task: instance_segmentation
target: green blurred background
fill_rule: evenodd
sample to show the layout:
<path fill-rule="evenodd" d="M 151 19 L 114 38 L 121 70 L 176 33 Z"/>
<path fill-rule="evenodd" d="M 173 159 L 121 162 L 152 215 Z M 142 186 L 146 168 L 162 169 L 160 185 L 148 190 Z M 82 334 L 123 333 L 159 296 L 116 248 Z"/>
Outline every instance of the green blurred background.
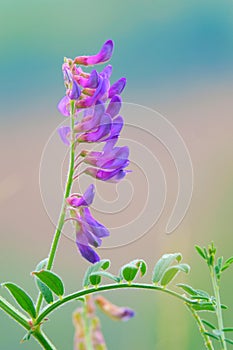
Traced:
<path fill-rule="evenodd" d="M 40 260 L 46 256 L 52 237 L 53 227 L 42 205 L 38 182 L 39 164 L 43 148 L 50 134 L 63 119 L 56 110 L 57 102 L 64 94 L 61 70 L 63 56 L 72 57 L 82 54 L 95 53 L 106 39 L 112 38 L 115 42 L 115 52 L 111 62 L 114 66 L 113 81 L 123 75 L 127 77 L 129 83 L 123 97 L 126 102 L 137 103 L 159 110 L 178 129 L 185 141 L 190 152 L 194 169 L 194 190 L 191 205 L 185 219 L 173 234 L 168 237 L 163 231 L 173 204 L 167 202 L 165 212 L 150 233 L 128 246 L 100 251 L 103 258 L 111 257 L 114 272 L 124 263 L 138 257 L 146 259 L 151 267 L 162 253 L 181 250 L 185 261 L 193 266 L 190 276 L 183 278 L 186 282 L 203 289 L 210 288 L 207 272 L 193 250 L 194 244 L 207 245 L 213 238 L 221 254 L 227 257 L 232 254 L 233 202 L 233 165 L 232 161 L 233 133 L 232 103 L 233 51 L 233 3 L 229 0 L 192 0 L 98 1 L 24 0 L 0 0 L 0 25 L 1 47 L 0 67 L 1 87 L 1 135 L 0 140 L 1 166 L 0 189 L 1 243 L 0 251 L 1 281 L 10 280 L 22 285 L 36 297 L 36 293 L 29 273 Z M 155 293 L 138 291 L 122 291 L 107 294 L 111 300 L 135 309 L 137 317 L 127 323 L 114 323 L 101 316 L 106 341 L 110 350 L 127 349 L 184 349 L 193 350 L 204 348 L 196 326 L 185 308 L 178 302 L 166 296 Z M 73 242 L 63 237 L 57 254 L 56 271 L 65 278 L 67 292 L 79 289 L 80 279 L 88 265 L 80 259 Z M 47 332 L 56 342 L 58 349 L 72 349 L 73 328 L 71 314 L 77 305 L 73 303 L 55 313 L 46 326 Z M 1 312 L 0 323 L 1 350 L 38 349 L 38 345 L 33 341 L 20 346 L 19 341 L 25 332 Z M 230 270 L 223 278 L 222 302 L 230 306 L 225 313 L 226 326 L 233 326 L 232 278 L 233 274 Z"/>

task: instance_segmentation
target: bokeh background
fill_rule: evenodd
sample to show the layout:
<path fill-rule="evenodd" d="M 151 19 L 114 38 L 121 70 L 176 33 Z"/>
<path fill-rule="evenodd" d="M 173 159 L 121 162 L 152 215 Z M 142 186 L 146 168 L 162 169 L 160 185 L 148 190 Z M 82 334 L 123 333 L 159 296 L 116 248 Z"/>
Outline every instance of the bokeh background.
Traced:
<path fill-rule="evenodd" d="M 233 164 L 232 160 L 233 136 L 232 95 L 233 89 L 233 3 L 229 0 L 183 0 L 107 1 L 49 0 L 0 0 L 0 20 L 1 54 L 0 61 L 1 93 L 1 109 L 0 150 L 1 158 L 0 191 L 1 240 L 0 251 L 0 281 L 10 280 L 24 286 L 36 299 L 36 293 L 30 273 L 38 262 L 47 255 L 54 227 L 46 213 L 41 200 L 38 176 L 42 151 L 51 133 L 63 119 L 56 109 L 57 102 L 64 94 L 61 67 L 64 56 L 73 57 L 79 54 L 95 53 L 106 39 L 113 38 L 116 47 L 112 61 L 114 68 L 113 81 L 123 75 L 127 77 L 128 83 L 124 96 L 125 102 L 136 103 L 158 110 L 176 127 L 185 141 L 191 155 L 194 172 L 194 190 L 191 204 L 185 219 L 172 235 L 165 235 L 165 227 L 175 199 L 177 184 L 177 175 L 167 155 L 158 149 L 153 150 L 167 171 L 169 199 L 160 219 L 149 232 L 140 239 L 124 247 L 101 250 L 101 257 L 106 258 L 111 257 L 114 273 L 123 264 L 137 257 L 145 258 L 152 270 L 153 263 L 165 252 L 181 251 L 185 261 L 191 264 L 192 270 L 189 276 L 179 278 L 195 287 L 211 289 L 207 271 L 194 251 L 194 244 L 207 245 L 211 240 L 215 241 L 220 253 L 227 257 L 232 255 L 233 247 L 233 180 Z M 112 322 L 101 316 L 105 338 L 110 350 L 125 349 L 202 349 L 203 345 L 195 325 L 188 312 L 180 303 L 156 292 L 131 291 L 109 292 L 108 297 L 115 302 L 135 308 L 137 317 L 127 323 Z M 88 265 L 77 253 L 75 243 L 62 236 L 56 260 L 56 272 L 64 277 L 67 292 L 77 290 L 81 284 L 81 277 Z M 71 303 L 51 316 L 51 321 L 45 327 L 60 349 L 72 349 L 73 329 L 71 315 L 77 304 Z M 1 350 L 24 349 L 36 350 L 40 347 L 33 341 L 20 346 L 19 341 L 25 332 L 1 312 L 0 317 Z M 222 302 L 230 306 L 225 313 L 226 326 L 233 326 L 232 278 L 233 272 L 228 270 L 223 278 Z M 0 292 L 7 297 L 5 291 Z"/>

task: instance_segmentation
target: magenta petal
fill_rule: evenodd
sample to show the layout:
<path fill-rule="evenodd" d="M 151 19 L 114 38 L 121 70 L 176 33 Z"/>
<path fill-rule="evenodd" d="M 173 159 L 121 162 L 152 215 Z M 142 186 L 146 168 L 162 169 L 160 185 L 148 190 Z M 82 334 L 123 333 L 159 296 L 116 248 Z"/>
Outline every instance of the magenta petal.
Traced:
<path fill-rule="evenodd" d="M 122 92 L 125 87 L 126 83 L 126 78 L 122 77 L 124 78 L 122 78 L 117 81 L 110 87 L 109 92 L 109 98 L 111 98 L 116 95 L 118 95 Z"/>
<path fill-rule="evenodd" d="M 108 90 L 109 84 L 108 80 L 101 77 L 99 79 L 99 84 L 95 91 L 94 95 L 89 97 L 87 97 L 79 101 L 78 102 L 76 105 L 78 108 L 87 108 L 92 106 L 106 94 Z"/>
<path fill-rule="evenodd" d="M 100 261 L 100 257 L 98 255 L 90 246 L 78 243 L 77 241 L 76 243 L 78 248 L 81 254 L 85 259 L 94 264 L 95 263 L 99 261 Z"/>
<path fill-rule="evenodd" d="M 88 66 L 89 65 L 93 65 L 103 63 L 107 61 L 111 58 L 113 50 L 114 45 L 112 40 L 109 40 L 105 42 L 101 49 L 96 55 L 88 56 L 79 56 L 75 58 L 74 63 L 76 64 Z"/>
<path fill-rule="evenodd" d="M 58 132 L 61 139 L 65 144 L 69 146 L 70 142 L 68 139 L 68 137 L 70 133 L 70 127 L 66 126 L 61 126 L 63 127 L 58 128 Z"/>
<path fill-rule="evenodd" d="M 92 183 L 87 189 L 83 195 L 84 196 L 79 197 L 71 195 L 71 196 L 66 199 L 67 203 L 72 206 L 76 208 L 82 206 L 88 206 L 93 202 L 94 196 L 94 186 Z"/>
<path fill-rule="evenodd" d="M 87 88 L 97 88 L 99 81 L 99 76 L 96 70 L 93 70 L 90 75 L 88 79 L 81 76 L 77 78 L 78 82 L 82 87 Z"/>
<path fill-rule="evenodd" d="M 110 79 L 109 78 L 111 77 L 112 71 L 112 67 L 111 65 L 107 65 L 102 71 L 101 73 L 100 71 L 100 75 L 104 78 Z"/>
<path fill-rule="evenodd" d="M 65 96 L 59 101 L 61 102 L 59 102 L 57 107 L 61 114 L 68 117 L 69 115 L 70 117 L 69 105 L 69 101 L 70 101 L 68 97 L 66 96 Z"/>
<path fill-rule="evenodd" d="M 113 118 L 117 115 L 118 115 L 119 112 L 121 108 L 122 102 L 122 100 L 120 96 L 119 95 L 115 95 L 111 100 L 107 108 L 106 113 L 107 113 Z"/>

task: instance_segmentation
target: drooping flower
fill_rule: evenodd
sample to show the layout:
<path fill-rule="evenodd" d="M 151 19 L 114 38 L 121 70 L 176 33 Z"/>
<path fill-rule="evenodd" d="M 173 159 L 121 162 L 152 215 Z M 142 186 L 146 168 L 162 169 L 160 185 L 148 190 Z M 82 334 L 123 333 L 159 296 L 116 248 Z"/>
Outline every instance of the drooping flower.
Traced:
<path fill-rule="evenodd" d="M 111 170 L 118 168 L 122 168 L 127 166 L 129 163 L 128 156 L 129 158 L 129 149 L 127 146 L 119 147 L 113 147 L 114 145 L 112 141 L 108 141 L 105 145 L 102 152 L 84 151 L 82 152 L 82 156 L 84 156 L 84 163 L 95 166 L 99 168 L 101 168 Z"/>
<path fill-rule="evenodd" d="M 74 59 L 74 63 L 79 65 L 83 65 L 86 66 L 98 64 L 106 62 L 111 58 L 113 51 L 113 49 L 114 45 L 112 40 L 109 40 L 105 42 L 100 50 L 96 55 L 88 56 L 79 56 Z"/>
<path fill-rule="evenodd" d="M 94 185 L 90 185 L 87 189 L 82 196 L 80 195 L 73 194 L 66 199 L 67 203 L 72 207 L 72 219 L 74 223 L 75 227 L 76 235 L 76 243 L 79 250 L 82 256 L 87 260 L 92 263 L 94 263 L 100 260 L 99 256 L 91 246 L 95 247 L 99 247 L 102 242 L 102 238 L 109 236 L 109 232 L 105 226 L 100 223 L 92 216 L 90 211 L 88 207 L 93 202 L 94 194 Z"/>
<path fill-rule="evenodd" d="M 94 263 L 100 260 L 100 258 L 93 248 L 91 246 L 96 248 L 100 246 L 102 242 L 102 238 L 109 236 L 109 232 L 105 226 L 101 224 L 95 219 L 93 217 L 90 212 L 89 208 L 86 207 L 79 210 L 81 211 L 77 212 L 75 217 L 76 223 L 76 243 L 79 250 L 82 256 L 87 260 L 92 263 Z"/>
<path fill-rule="evenodd" d="M 111 98 L 116 95 L 118 95 L 124 90 L 126 83 L 126 78 L 122 77 L 124 78 L 121 78 L 112 85 L 109 90 L 109 94 L 108 97 Z"/>
<path fill-rule="evenodd" d="M 114 320 L 123 321 L 127 321 L 133 317 L 134 317 L 135 313 L 133 310 L 127 307 L 120 307 L 116 305 L 112 304 L 112 303 L 102 296 L 98 295 L 95 299 L 96 304 L 98 305 L 102 312 L 103 312 L 109 317 Z"/>

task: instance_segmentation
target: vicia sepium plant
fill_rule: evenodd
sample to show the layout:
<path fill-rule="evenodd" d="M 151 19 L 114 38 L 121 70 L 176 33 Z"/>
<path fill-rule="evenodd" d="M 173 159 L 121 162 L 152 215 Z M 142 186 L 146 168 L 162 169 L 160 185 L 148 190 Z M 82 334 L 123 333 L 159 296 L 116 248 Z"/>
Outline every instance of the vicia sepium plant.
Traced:
<path fill-rule="evenodd" d="M 223 350 L 227 350 L 227 345 L 233 343 L 225 334 L 233 331 L 233 327 L 225 327 L 223 323 L 222 310 L 227 307 L 220 302 L 220 280 L 222 273 L 233 263 L 233 257 L 224 262 L 222 257 L 216 259 L 216 249 L 212 243 L 207 249 L 196 246 L 196 250 L 205 261 L 209 269 L 213 288 L 213 296 L 206 292 L 181 283 L 176 284 L 177 290 L 170 289 L 171 282 L 175 279 L 180 272 L 189 273 L 190 269 L 189 265 L 181 262 L 183 256 L 179 253 L 164 254 L 155 265 L 150 284 L 134 282 L 139 274 L 142 278 L 147 273 L 147 266 L 144 260 L 138 258 L 123 266 L 116 276 L 109 271 L 111 260 L 101 260 L 96 250 L 101 244 L 102 240 L 110 234 L 109 230 L 92 216 L 90 208 L 94 199 L 94 185 L 90 184 L 83 193 L 73 193 L 73 185 L 80 176 L 89 176 L 100 181 L 111 182 L 118 182 L 127 175 L 129 163 L 129 150 L 127 146 L 120 147 L 116 145 L 124 124 L 123 117 L 119 115 L 122 103 L 120 95 L 126 84 L 126 78 L 121 78 L 112 84 L 110 81 L 112 69 L 111 65 L 106 65 L 101 71 L 93 70 L 86 72 L 82 67 L 103 64 L 110 60 L 113 52 L 113 40 L 107 40 L 97 55 L 87 56 L 79 56 L 72 59 L 66 58 L 62 68 L 66 90 L 65 95 L 58 104 L 58 108 L 62 115 L 69 121 L 69 125 L 61 127 L 58 131 L 61 139 L 69 149 L 69 166 L 61 210 L 48 257 L 40 262 L 32 273 L 39 294 L 36 302 L 19 286 L 10 282 L 5 282 L 0 285 L 9 291 L 18 307 L 13 306 L 10 302 L 0 296 L 0 308 L 26 330 L 26 335 L 22 338 L 22 342 L 27 341 L 33 336 L 42 348 L 54 350 L 60 348 L 56 343 L 56 338 L 53 342 L 44 334 L 45 323 L 53 312 L 60 307 L 73 300 L 82 305 L 73 313 L 73 322 L 75 327 L 74 350 L 99 350 L 107 349 L 99 319 L 96 314 L 96 307 L 113 320 L 127 321 L 134 316 L 134 311 L 127 307 L 120 307 L 113 304 L 99 293 L 119 289 L 141 289 L 158 291 L 179 299 L 187 306 L 196 321 L 204 341 L 205 349 L 215 349 L 215 343 Z M 63 228 L 66 222 L 71 222 L 75 231 L 76 243 L 79 252 L 90 264 L 83 279 L 83 288 L 70 294 L 66 294 L 62 279 L 53 271 L 55 255 Z M 217 322 L 213 324 L 207 320 L 200 317 L 200 312 L 211 312 L 215 314 Z M 101 144 L 102 150 L 91 150 L 86 148 L 85 144 Z M 103 284 L 102 279 L 112 282 Z M 80 165 L 84 166 L 84 170 L 80 170 Z"/>

